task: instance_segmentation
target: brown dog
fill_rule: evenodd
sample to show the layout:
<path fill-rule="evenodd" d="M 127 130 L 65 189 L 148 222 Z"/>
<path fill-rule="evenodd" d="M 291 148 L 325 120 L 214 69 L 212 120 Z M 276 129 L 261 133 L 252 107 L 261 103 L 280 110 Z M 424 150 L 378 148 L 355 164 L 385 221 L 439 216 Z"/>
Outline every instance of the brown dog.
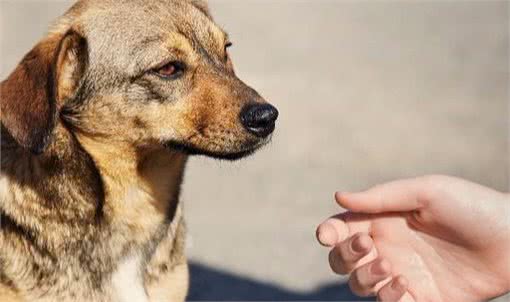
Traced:
<path fill-rule="evenodd" d="M 0 255 L 0 301 L 184 301 L 188 285 L 187 267 L 184 251 L 184 224 L 178 200 L 180 183 L 188 154 L 200 154 L 222 159 L 237 159 L 249 154 L 267 142 L 274 129 L 278 111 L 237 78 L 226 50 L 230 43 L 225 33 L 214 23 L 204 2 L 197 0 L 82 0 L 73 6 L 42 41 L 31 50 L 8 78 L 1 85 L 1 96 Z"/>

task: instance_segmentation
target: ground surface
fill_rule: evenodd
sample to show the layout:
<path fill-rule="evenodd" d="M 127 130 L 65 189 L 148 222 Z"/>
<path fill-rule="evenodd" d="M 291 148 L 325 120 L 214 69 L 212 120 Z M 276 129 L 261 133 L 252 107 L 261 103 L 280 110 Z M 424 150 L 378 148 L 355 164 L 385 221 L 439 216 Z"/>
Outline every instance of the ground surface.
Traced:
<path fill-rule="evenodd" d="M 212 10 L 218 22 L 230 32 L 234 45 L 232 53 L 239 75 L 279 108 L 281 116 L 273 143 L 250 159 L 233 164 L 196 158 L 192 160 L 186 177 L 183 195 L 190 229 L 189 252 L 193 265 L 191 300 L 303 300 L 354 299 L 338 278 L 329 272 L 325 252 L 315 243 L 314 228 L 324 218 L 338 211 L 332 200 L 334 190 L 358 190 L 390 179 L 433 173 L 444 173 L 460 176 L 503 190 L 508 190 L 509 176 L 508 45 L 508 2 L 498 1 L 236 1 L 211 1 Z M 1 34 L 1 78 L 5 77 L 21 57 L 42 34 L 48 22 L 63 11 L 69 2 L 0 0 Z"/>

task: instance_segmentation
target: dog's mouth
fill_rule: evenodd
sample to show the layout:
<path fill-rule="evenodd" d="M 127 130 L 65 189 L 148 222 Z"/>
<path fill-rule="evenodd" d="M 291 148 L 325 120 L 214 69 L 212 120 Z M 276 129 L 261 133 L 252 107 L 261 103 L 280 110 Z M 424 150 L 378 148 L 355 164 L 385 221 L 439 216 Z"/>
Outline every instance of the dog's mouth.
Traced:
<path fill-rule="evenodd" d="M 248 144 L 241 149 L 236 151 L 228 152 L 206 150 L 189 143 L 180 142 L 176 141 L 167 141 L 164 146 L 174 151 L 180 152 L 189 155 L 200 155 L 222 160 L 232 160 L 232 161 L 241 159 L 250 155 L 257 151 L 258 149 L 267 144 L 270 140 L 266 140 L 261 142 L 253 143 Z"/>

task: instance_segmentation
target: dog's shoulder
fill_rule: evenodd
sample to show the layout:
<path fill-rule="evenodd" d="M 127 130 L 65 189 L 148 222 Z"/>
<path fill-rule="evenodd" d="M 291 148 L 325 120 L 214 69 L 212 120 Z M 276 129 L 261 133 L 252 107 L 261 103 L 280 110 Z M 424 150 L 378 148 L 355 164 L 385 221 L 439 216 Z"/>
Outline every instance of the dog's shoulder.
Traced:
<path fill-rule="evenodd" d="M 21 297 L 20 297 L 16 291 L 4 285 L 0 284 L 0 295 L 1 301 L 6 302 L 22 302 L 25 300 Z"/>

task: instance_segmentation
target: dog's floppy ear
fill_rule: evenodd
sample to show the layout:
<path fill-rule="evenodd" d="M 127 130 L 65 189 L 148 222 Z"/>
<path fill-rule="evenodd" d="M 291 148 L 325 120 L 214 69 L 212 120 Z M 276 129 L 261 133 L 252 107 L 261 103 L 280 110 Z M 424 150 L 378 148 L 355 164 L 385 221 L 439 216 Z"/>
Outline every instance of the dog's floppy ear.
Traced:
<path fill-rule="evenodd" d="M 72 30 L 64 35 L 54 35 L 47 38 L 38 44 L 25 56 L 17 67 L 4 82 L 0 83 L 0 104 L 2 125 L 6 128 L 19 145 L 37 154 L 42 153 L 50 140 L 58 110 L 67 99 L 72 97 L 77 88 L 85 70 L 87 54 L 87 47 L 86 40 L 81 36 Z"/>
<path fill-rule="evenodd" d="M 208 2 L 205 0 L 192 0 L 191 3 L 197 8 L 201 11 L 207 16 L 212 19 L 212 16 L 209 9 Z"/>

